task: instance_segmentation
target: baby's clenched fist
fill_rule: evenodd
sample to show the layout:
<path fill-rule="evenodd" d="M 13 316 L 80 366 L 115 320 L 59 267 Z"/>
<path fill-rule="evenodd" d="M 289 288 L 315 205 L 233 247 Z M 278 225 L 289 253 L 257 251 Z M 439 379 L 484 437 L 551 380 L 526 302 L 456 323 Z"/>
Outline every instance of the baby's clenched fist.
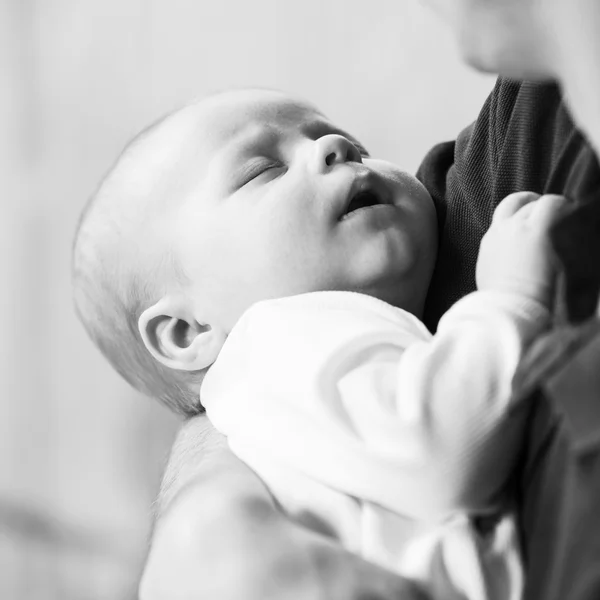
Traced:
<path fill-rule="evenodd" d="M 556 272 L 556 265 L 549 239 L 549 232 L 552 225 L 560 216 L 569 202 L 565 197 L 557 195 L 541 195 L 531 192 L 519 192 L 507 196 L 496 208 L 490 228 L 482 240 L 477 264 L 476 275 L 478 289 L 504 291 L 521 294 L 550 307 Z"/>

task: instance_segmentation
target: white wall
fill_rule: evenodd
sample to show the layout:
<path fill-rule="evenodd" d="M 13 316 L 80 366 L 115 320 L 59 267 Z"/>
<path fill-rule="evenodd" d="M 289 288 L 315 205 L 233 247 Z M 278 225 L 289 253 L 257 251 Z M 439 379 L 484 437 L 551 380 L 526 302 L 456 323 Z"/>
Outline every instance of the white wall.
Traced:
<path fill-rule="evenodd" d="M 69 258 L 72 233 L 82 205 L 127 139 L 151 120 L 192 97 L 230 86 L 253 85 L 279 88 L 302 95 L 321 106 L 328 115 L 363 141 L 374 155 L 394 160 L 413 171 L 431 143 L 452 137 L 475 116 L 492 82 L 461 67 L 445 29 L 414 2 L 403 0 L 303 0 L 294 3 L 281 0 L 86 0 L 5 0 L 0 7 L 0 274 L 4 292 L 0 323 L 0 597 L 13 600 L 133 598 L 146 543 L 151 505 L 176 423 L 172 415 L 131 391 L 104 363 L 74 318 L 70 299 Z"/>

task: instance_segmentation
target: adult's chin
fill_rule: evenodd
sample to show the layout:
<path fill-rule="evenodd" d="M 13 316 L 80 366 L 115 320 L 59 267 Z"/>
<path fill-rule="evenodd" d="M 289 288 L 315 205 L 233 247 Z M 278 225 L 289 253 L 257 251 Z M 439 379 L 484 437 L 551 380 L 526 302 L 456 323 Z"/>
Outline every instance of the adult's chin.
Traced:
<path fill-rule="evenodd" d="M 516 56 L 508 50 L 492 55 L 486 55 L 472 49 L 468 48 L 466 49 L 461 49 L 461 56 L 465 63 L 480 72 L 497 75 L 516 80 L 524 80 L 541 82 L 557 80 L 555 74 L 543 64 L 525 60 L 522 55 Z"/>
<path fill-rule="evenodd" d="M 479 71 L 515 79 L 525 79 L 535 81 L 555 80 L 555 62 L 551 53 L 547 49 L 548 43 L 547 36 L 540 28 L 539 23 L 535 22 L 529 27 L 524 19 L 508 18 L 504 20 L 484 20 L 480 22 L 462 22 L 457 28 L 457 41 L 462 60 Z"/>

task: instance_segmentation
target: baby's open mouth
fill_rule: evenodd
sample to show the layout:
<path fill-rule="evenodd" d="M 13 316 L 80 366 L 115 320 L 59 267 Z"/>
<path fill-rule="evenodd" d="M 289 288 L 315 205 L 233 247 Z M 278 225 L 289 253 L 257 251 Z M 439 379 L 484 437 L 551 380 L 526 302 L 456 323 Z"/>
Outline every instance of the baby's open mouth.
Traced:
<path fill-rule="evenodd" d="M 375 190 L 369 189 L 365 189 L 358 192 L 351 198 L 342 217 L 343 219 L 352 213 L 361 209 L 378 205 L 383 204 L 380 196 Z"/>

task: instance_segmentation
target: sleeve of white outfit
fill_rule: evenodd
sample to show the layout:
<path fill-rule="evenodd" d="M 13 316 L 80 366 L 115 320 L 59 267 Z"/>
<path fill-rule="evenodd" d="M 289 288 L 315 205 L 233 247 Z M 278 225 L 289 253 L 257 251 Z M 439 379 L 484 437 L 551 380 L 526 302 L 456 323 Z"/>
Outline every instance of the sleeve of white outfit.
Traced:
<path fill-rule="evenodd" d="M 436 334 L 428 341 L 417 341 L 404 348 L 368 336 L 331 354 L 324 370 L 323 402 L 331 402 L 333 384 L 338 410 L 343 409 L 346 418 L 371 455 L 393 466 L 402 490 L 400 500 L 389 501 L 410 516 L 425 518 L 442 518 L 456 511 L 480 511 L 494 508 L 516 458 L 522 438 L 525 412 L 510 406 L 512 378 L 525 348 L 547 325 L 549 317 L 547 309 L 535 301 L 514 294 L 483 291 L 471 294 L 457 303 L 441 320 Z"/>

